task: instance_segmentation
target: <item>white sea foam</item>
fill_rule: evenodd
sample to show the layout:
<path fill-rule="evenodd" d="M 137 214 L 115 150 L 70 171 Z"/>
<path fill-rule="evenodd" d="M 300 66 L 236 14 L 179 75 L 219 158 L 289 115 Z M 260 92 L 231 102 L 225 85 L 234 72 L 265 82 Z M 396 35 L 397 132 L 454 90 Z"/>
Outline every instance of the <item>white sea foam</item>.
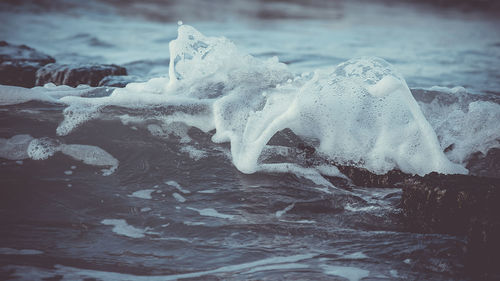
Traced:
<path fill-rule="evenodd" d="M 217 192 L 215 189 L 206 189 L 208 190 L 204 190 L 198 191 L 198 193 L 209 194 L 213 194 Z"/>
<path fill-rule="evenodd" d="M 233 215 L 226 214 L 220 213 L 216 210 L 212 208 L 197 209 L 195 208 L 190 207 L 186 208 L 197 212 L 201 215 L 204 216 L 220 218 L 225 219 L 234 219 L 235 216 Z"/>
<path fill-rule="evenodd" d="M 13 276 L 20 278 L 22 280 L 32 280 L 34 276 L 39 276 L 45 272 L 48 279 L 56 274 L 61 275 L 64 280 L 79 280 L 87 278 L 102 280 L 121 281 L 160 281 L 177 280 L 193 278 L 197 278 L 205 276 L 240 272 L 246 270 L 257 269 L 256 272 L 264 270 L 268 267 L 283 268 L 283 269 L 290 268 L 295 264 L 295 268 L 304 268 L 305 264 L 300 266 L 298 262 L 314 258 L 315 254 L 300 254 L 296 255 L 271 257 L 250 262 L 223 266 L 210 270 L 168 275 L 145 276 L 112 272 L 94 270 L 71 267 L 59 265 L 55 265 L 53 270 L 50 273 L 27 266 L 11 266 L 7 267 L 14 272 Z"/>
<path fill-rule="evenodd" d="M 485 155 L 490 148 L 500 148 L 500 116 L 500 105 L 489 101 L 474 101 L 469 103 L 460 99 L 459 101 L 451 104 L 444 104 L 435 100 L 429 104 L 419 103 L 439 137 L 442 149 L 451 148 L 446 154 L 452 161 L 459 163 L 465 163 L 472 154 L 476 152 L 480 152 Z M 465 99 L 462 95 L 458 97 Z"/>
<path fill-rule="evenodd" d="M 362 252 L 353 252 L 355 253 L 348 254 L 343 256 L 344 259 L 367 259 L 368 257 L 367 255 Z"/>
<path fill-rule="evenodd" d="M 34 160 L 46 160 L 58 152 L 60 152 L 71 157 L 76 160 L 83 161 L 85 164 L 100 167 L 110 167 L 107 169 L 102 169 L 103 175 L 110 175 L 118 168 L 119 161 L 110 154 L 99 147 L 95 146 L 76 144 L 62 144 L 57 140 L 45 137 L 39 138 L 34 138 L 29 135 L 16 135 L 8 139 L 0 138 L 0 157 L 12 160 L 20 160 L 30 158 Z M 64 173 L 70 175 L 74 172 L 69 170 Z M 71 166 L 72 170 L 77 166 Z"/>
<path fill-rule="evenodd" d="M 145 235 L 146 231 L 142 229 L 137 228 L 130 225 L 123 219 L 105 219 L 100 222 L 102 223 L 100 224 L 113 226 L 113 227 L 112 231 L 119 235 L 120 235 L 132 238 L 141 238 L 145 237 Z"/>
<path fill-rule="evenodd" d="M 174 193 L 172 194 L 173 196 L 178 202 L 183 203 L 187 200 L 184 197 L 178 193 Z"/>
<path fill-rule="evenodd" d="M 4 248 L 0 248 L 0 255 L 39 255 L 44 253 L 43 251 L 31 249 L 20 249 Z"/>
<path fill-rule="evenodd" d="M 0 138 L 0 157 L 5 159 L 14 160 L 21 160 L 29 158 L 28 152 L 27 151 L 30 144 L 33 140 L 32 136 L 23 134 L 25 135 L 16 135 L 8 139 Z"/>
<path fill-rule="evenodd" d="M 201 150 L 198 149 L 193 146 L 187 145 L 188 146 L 183 146 L 180 150 L 180 152 L 187 153 L 191 159 L 197 161 L 204 158 L 208 157 L 208 155 L 205 151 Z"/>
<path fill-rule="evenodd" d="M 204 122 L 205 129 L 211 127 L 217 129 L 212 141 L 219 142 L 230 142 L 233 162 L 238 169 L 245 173 L 252 173 L 264 169 L 258 159 L 265 145 L 276 132 L 288 128 L 303 138 L 319 140 L 316 150 L 338 163 L 353 163 L 377 173 L 384 173 L 393 168 L 398 168 L 407 173 L 424 174 L 434 171 L 445 173 L 466 173 L 465 168 L 449 161 L 443 153 L 433 130 L 423 115 L 401 76 L 385 61 L 375 58 L 364 58 L 352 60 L 339 65 L 333 70 L 317 70 L 312 77 L 299 77 L 292 82 L 286 83 L 292 76 L 284 65 L 275 58 L 265 61 L 261 61 L 239 51 L 233 43 L 224 38 L 206 37 L 190 26 L 182 25 L 179 29 L 178 38 L 170 43 L 170 63 L 168 84 L 165 80 L 132 85 L 122 90 L 116 90 L 109 98 L 75 103 L 91 104 L 98 107 L 107 104 L 130 105 L 133 100 L 143 105 L 151 102 L 150 96 L 138 91 L 147 89 L 156 96 L 163 96 L 163 101 L 178 101 L 189 107 L 200 101 L 212 108 L 209 115 L 202 109 L 203 115 L 213 117 Z M 74 117 L 76 110 L 64 119 L 76 126 L 81 120 Z M 330 185 L 327 181 L 313 177 L 318 184 Z M 88 117 L 88 110 L 83 110 L 83 120 Z M 294 165 L 280 168 L 298 170 Z M 189 115 L 196 116 L 201 112 L 195 110 Z M 68 102 L 80 99 L 73 96 Z"/>
<path fill-rule="evenodd" d="M 489 120 L 497 120 L 498 105 L 482 103 L 471 103 L 465 115 L 459 112 L 438 124 L 433 124 L 437 134 L 426 119 L 400 74 L 382 59 L 365 57 L 350 60 L 332 68 L 317 70 L 309 74 L 294 77 L 285 65 L 274 58 L 263 61 L 242 52 L 228 39 L 221 37 L 207 37 L 188 25 L 181 25 L 178 29 L 178 38 L 170 42 L 170 56 L 169 77 L 152 79 L 148 82 L 128 84 L 125 88 L 115 90 L 110 96 L 98 98 L 86 98 L 79 94 L 62 97 L 57 101 L 69 105 L 64 111 L 64 119 L 57 129 L 58 135 L 66 135 L 86 121 L 100 116 L 102 109 L 108 106 L 117 106 L 135 109 L 146 109 L 161 105 L 179 109 L 172 112 L 161 112 L 146 117 L 156 119 L 159 123 L 148 126 L 152 134 L 178 137 L 183 144 L 192 141 L 187 133 L 190 126 L 195 126 L 206 132 L 216 129 L 212 139 L 216 143 L 227 142 L 231 143 L 231 157 L 235 166 L 243 173 L 252 173 L 260 171 L 301 173 L 319 185 L 332 186 L 329 182 L 312 172 L 343 176 L 332 168 L 312 166 L 306 170 L 290 163 L 272 166 L 259 162 L 259 158 L 270 139 L 278 132 L 287 128 L 315 147 L 318 155 L 341 164 L 354 164 L 380 174 L 395 168 L 408 173 L 423 175 L 433 171 L 444 173 L 467 173 L 463 163 L 473 148 L 483 152 L 498 145 L 498 126 Z M 443 145 L 454 141 L 456 148 L 446 156 L 443 152 Z M 186 147 L 182 150 L 189 153 L 196 161 L 204 154 Z M 454 133 L 459 118 L 466 118 L 466 124 L 458 129 L 459 134 Z M 480 125 L 485 118 L 492 127 L 485 130 Z M 468 138 L 472 132 L 480 131 L 477 139 Z M 453 90 L 460 94 L 462 88 Z M 483 114 L 486 108 L 491 114 Z"/>
<path fill-rule="evenodd" d="M 109 175 L 113 173 L 118 167 L 119 161 L 110 154 L 104 150 L 96 146 L 85 145 L 75 144 L 63 144 L 59 146 L 59 150 L 63 153 L 77 160 L 83 161 L 86 164 L 96 166 L 108 166 L 108 169 L 102 169 L 103 175 Z"/>
<path fill-rule="evenodd" d="M 292 209 L 295 205 L 295 203 L 291 204 L 282 210 L 276 211 L 275 215 L 278 219 L 279 218 L 284 214 L 285 214 Z"/>
<path fill-rule="evenodd" d="M 130 195 L 127 196 L 132 197 L 144 199 L 152 199 L 152 195 L 151 194 L 156 190 L 152 189 L 145 189 L 143 190 L 139 190 L 134 192 Z"/>
<path fill-rule="evenodd" d="M 38 138 L 40 139 L 35 139 L 32 141 L 30 143 L 27 150 L 29 157 L 35 160 L 43 160 L 47 159 L 52 156 L 59 150 L 59 142 L 58 144 L 55 140 L 48 138 Z"/>
<path fill-rule="evenodd" d="M 323 268 L 325 274 L 330 275 L 342 277 L 347 279 L 350 281 L 358 281 L 364 278 L 369 276 L 369 271 L 355 267 L 345 266 L 337 266 L 324 265 L 320 266 Z"/>
<path fill-rule="evenodd" d="M 191 192 L 188 190 L 184 188 L 178 183 L 174 181 L 166 181 L 165 184 L 169 185 L 174 187 L 182 193 L 186 194 L 190 194 Z"/>
<path fill-rule="evenodd" d="M 61 103 L 60 98 L 67 96 L 82 96 L 96 90 L 88 86 L 82 85 L 76 88 L 70 87 L 65 85 L 57 86 L 51 83 L 41 86 L 28 89 L 28 88 L 13 86 L 0 85 L 0 105 L 10 105 L 23 103 L 31 101 L 40 101 L 54 103 Z"/>
<path fill-rule="evenodd" d="M 52 102 L 56 100 L 42 92 L 36 93 L 31 89 L 20 87 L 0 85 L 0 105 L 9 105 L 22 103 L 34 100 Z"/>

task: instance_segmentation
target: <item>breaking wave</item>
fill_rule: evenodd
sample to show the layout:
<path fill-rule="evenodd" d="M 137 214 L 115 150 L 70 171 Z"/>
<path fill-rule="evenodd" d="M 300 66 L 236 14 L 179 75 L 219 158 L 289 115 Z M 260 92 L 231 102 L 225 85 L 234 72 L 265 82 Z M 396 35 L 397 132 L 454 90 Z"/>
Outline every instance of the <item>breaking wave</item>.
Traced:
<path fill-rule="evenodd" d="M 241 51 L 229 40 L 223 37 L 206 37 L 191 26 L 180 25 L 177 39 L 170 42 L 170 61 L 168 77 L 159 77 L 143 83 L 130 83 L 124 88 L 116 89 L 110 94 L 103 88 L 80 87 L 76 89 L 60 86 L 47 85 L 29 90 L 12 87 L 2 86 L 2 104 L 15 104 L 35 99 L 67 105 L 63 112 L 65 117 L 56 129 L 59 136 L 67 135 L 89 120 L 105 118 L 119 119 L 125 125 L 146 125 L 151 133 L 156 135 L 177 133 L 191 126 L 211 135 L 211 140 L 216 143 L 230 143 L 231 157 L 234 166 L 243 173 L 272 172 L 339 174 L 334 165 L 355 165 L 381 175 L 395 168 L 407 173 L 423 175 L 433 171 L 450 174 L 467 174 L 466 162 L 475 152 L 486 154 L 489 149 L 500 147 L 500 129 L 497 121 L 500 117 L 500 105 L 492 101 L 468 99 L 448 101 L 437 98 L 425 101 L 428 95 L 417 102 L 402 76 L 387 62 L 379 58 L 365 57 L 349 60 L 334 67 L 296 75 L 275 57 L 263 61 Z M 33 158 L 43 159 L 57 151 L 66 152 L 85 162 L 89 157 L 84 153 L 73 153 L 79 149 L 73 145 L 58 144 L 49 149 L 39 149 L 29 155 Z M 306 157 L 323 161 L 299 161 L 296 150 L 305 151 Z M 105 151 L 99 152 L 86 147 L 88 153 L 101 154 L 110 159 Z M 18 139 L 1 140 L 9 146 Z M 31 140 L 30 147 L 41 141 Z M 113 168 L 119 164 L 109 162 Z"/>

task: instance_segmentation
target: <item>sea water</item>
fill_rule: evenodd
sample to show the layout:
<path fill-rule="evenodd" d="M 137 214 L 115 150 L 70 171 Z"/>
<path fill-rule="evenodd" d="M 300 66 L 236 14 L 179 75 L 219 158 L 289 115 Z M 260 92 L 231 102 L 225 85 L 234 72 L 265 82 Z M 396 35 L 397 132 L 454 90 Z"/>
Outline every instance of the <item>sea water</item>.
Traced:
<path fill-rule="evenodd" d="M 45 278 L 114 280 L 237 279 L 329 280 L 333 278 L 352 280 L 373 279 L 459 279 L 464 278 L 464 237 L 406 232 L 398 219 L 401 190 L 351 186 L 335 165 L 355 165 L 380 175 L 393 169 L 421 176 L 433 171 L 448 174 L 467 174 L 499 177 L 500 118 L 498 66 L 500 62 L 498 20 L 475 11 L 469 14 L 412 5 L 394 5 L 342 2 L 313 4 L 272 2 L 163 3 L 154 1 L 123 6 L 107 1 L 65 1 L 29 3 L 2 4 L 0 33 L 10 43 L 30 45 L 53 56 L 61 63 L 98 62 L 123 64 L 137 81 L 122 88 L 47 85 L 30 89 L 0 85 L 0 157 L 1 189 L 0 272 L 7 279 L 33 280 Z"/>

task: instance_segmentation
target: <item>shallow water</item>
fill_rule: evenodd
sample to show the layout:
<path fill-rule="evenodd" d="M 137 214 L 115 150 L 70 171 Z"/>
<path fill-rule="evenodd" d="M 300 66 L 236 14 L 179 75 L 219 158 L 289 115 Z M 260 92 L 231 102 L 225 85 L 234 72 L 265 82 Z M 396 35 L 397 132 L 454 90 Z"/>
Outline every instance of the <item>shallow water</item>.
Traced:
<path fill-rule="evenodd" d="M 39 88 L 31 91 L 1 87 L 0 117 L 0 194 L 0 275 L 2 279 L 33 280 L 45 278 L 68 280 L 159 280 L 188 279 L 329 280 L 333 279 L 362 280 L 450 280 L 473 279 L 464 270 L 464 237 L 406 232 L 399 218 L 400 190 L 353 186 L 332 168 L 310 163 L 294 135 L 278 133 L 254 156 L 249 147 L 236 150 L 236 139 L 217 141 L 214 130 L 227 129 L 237 135 L 243 129 L 241 144 L 255 135 L 250 129 L 265 122 L 244 123 L 256 117 L 239 117 L 237 111 L 257 108 L 264 112 L 261 100 L 246 99 L 228 112 L 229 122 L 222 127 L 212 120 L 217 113 L 211 107 L 220 97 L 267 91 L 264 101 L 270 109 L 272 97 L 299 97 L 314 78 L 312 72 L 329 73 L 336 65 L 355 57 L 377 56 L 387 60 L 404 79 L 401 96 L 413 94 L 427 126 L 435 132 L 432 149 L 444 150 L 453 145 L 441 158 L 473 174 L 500 177 L 498 155 L 500 127 L 499 92 L 500 39 L 495 12 L 461 11 L 409 4 L 349 2 L 314 3 L 261 1 L 251 5 L 241 2 L 200 3 L 196 1 L 163 3 L 154 1 L 120 4 L 114 1 L 27 1 L 1 4 L 0 35 L 9 43 L 26 44 L 45 52 L 64 63 L 83 62 L 115 63 L 123 65 L 141 82 L 156 77 L 169 77 L 169 42 L 177 37 L 178 19 L 194 27 L 209 38 L 227 37 L 239 50 L 223 58 L 232 45 L 223 45 L 219 56 L 204 68 L 179 68 L 175 75 L 184 75 L 175 88 L 163 80 L 155 80 L 119 91 L 108 88 Z M 317 144 L 323 134 L 311 140 L 302 127 L 295 125 L 297 133 L 322 153 L 321 157 L 342 159 L 335 152 Z M 289 74 L 293 81 L 278 88 L 270 73 L 281 79 Z M 286 64 L 284 73 L 276 62 L 259 63 L 274 56 Z M 401 159 L 395 157 L 389 162 L 402 169 Z M 247 64 L 245 52 L 259 59 Z M 256 167 L 257 172 L 248 174 L 242 167 Z M 159 85 L 166 91 L 163 96 L 154 93 Z M 358 133 L 353 125 L 343 137 Z M 290 162 L 294 165 L 270 166 L 265 164 Z M 416 159 L 408 169 L 421 169 Z M 14 101 L 7 99 L 7 93 L 22 98 Z M 214 61 L 226 61 L 220 68 L 214 67 Z M 321 175 L 338 176 L 331 182 Z M 211 76 L 202 76 L 213 69 L 218 70 Z M 272 122 L 275 111 L 267 111 Z M 173 101 L 172 95 L 186 97 Z M 236 156 L 249 156 L 238 162 Z"/>

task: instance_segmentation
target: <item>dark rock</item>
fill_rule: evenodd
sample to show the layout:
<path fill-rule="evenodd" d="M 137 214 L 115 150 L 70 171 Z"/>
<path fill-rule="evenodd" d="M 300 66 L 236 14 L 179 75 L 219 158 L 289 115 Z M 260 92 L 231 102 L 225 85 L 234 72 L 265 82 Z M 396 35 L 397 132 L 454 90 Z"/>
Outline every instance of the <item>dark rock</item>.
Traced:
<path fill-rule="evenodd" d="M 99 83 L 98 86 L 118 87 L 121 88 L 125 87 L 128 83 L 139 82 L 144 82 L 144 80 L 137 76 L 133 76 L 126 75 L 122 76 L 107 76 L 102 79 Z"/>
<path fill-rule="evenodd" d="M 410 227 L 425 232 L 437 232 L 455 234 L 466 234 L 473 221 L 481 218 L 481 220 L 500 220 L 500 180 L 496 179 L 462 175 L 444 175 L 435 173 L 431 173 L 423 177 L 416 176 L 405 180 L 403 184 L 402 205 L 404 215 L 408 218 L 412 218 L 408 222 Z"/>
<path fill-rule="evenodd" d="M 94 87 L 99 85 L 99 83 L 104 77 L 112 75 L 126 75 L 127 73 L 125 68 L 115 65 L 100 65 L 96 64 L 78 65 L 70 65 L 48 64 L 38 70 L 36 74 L 36 85 L 43 85 L 47 83 L 53 83 L 57 85 L 67 85 L 75 87 L 81 84 L 87 84 Z"/>
<path fill-rule="evenodd" d="M 467 269 L 475 274 L 480 272 L 488 275 L 500 273 L 500 179 L 461 175 L 445 175 L 432 173 L 423 177 L 416 176 L 405 180 L 403 184 L 403 190 L 401 205 L 403 211 L 404 223 L 413 232 L 444 233 L 456 235 L 467 235 L 467 247 L 466 251 Z"/>
<path fill-rule="evenodd" d="M 392 170 L 382 175 L 375 174 L 365 169 L 352 166 L 345 166 L 337 165 L 339 171 L 351 179 L 352 183 L 358 186 L 369 187 L 392 188 L 399 187 L 399 185 L 407 179 L 413 177 L 412 175 L 404 173 L 398 170 Z"/>
<path fill-rule="evenodd" d="M 35 87 L 36 75 L 37 70 L 47 64 L 56 62 L 53 58 L 25 45 L 13 45 L 4 41 L 0 41 L 0 84 L 27 87 Z"/>
<path fill-rule="evenodd" d="M 434 173 L 423 176 L 410 175 L 394 169 L 383 175 L 377 175 L 365 169 L 349 166 L 337 165 L 338 169 L 344 174 L 351 179 L 352 183 L 358 186 L 371 187 L 398 187 L 403 189 L 400 205 L 402 212 L 402 224 L 408 231 L 423 233 L 440 233 L 467 236 L 467 241 L 465 251 L 466 269 L 472 276 L 487 280 L 493 279 L 500 280 L 500 179 L 481 177 L 469 175 L 446 175 Z M 325 177 L 333 182 L 331 178 Z"/>

